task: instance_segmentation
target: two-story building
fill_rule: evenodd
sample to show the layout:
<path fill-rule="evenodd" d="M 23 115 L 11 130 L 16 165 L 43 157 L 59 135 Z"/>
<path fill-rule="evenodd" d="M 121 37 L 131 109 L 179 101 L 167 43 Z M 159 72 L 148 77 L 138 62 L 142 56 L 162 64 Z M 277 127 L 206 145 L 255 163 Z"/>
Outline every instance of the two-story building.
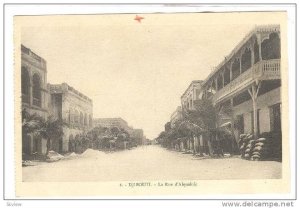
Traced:
<path fill-rule="evenodd" d="M 177 121 L 181 120 L 183 116 L 182 107 L 180 106 L 178 106 L 175 111 L 171 114 L 170 121 L 170 127 L 173 128 L 174 128 Z"/>
<path fill-rule="evenodd" d="M 182 109 L 191 110 L 195 109 L 194 108 L 194 102 L 199 99 L 200 95 L 201 91 L 202 93 L 202 88 L 201 88 L 203 81 L 201 80 L 195 80 L 193 81 L 192 81 L 181 97 L 181 103 Z"/>
<path fill-rule="evenodd" d="M 127 121 L 126 121 L 122 118 L 118 117 L 116 118 L 95 118 L 94 120 L 94 124 L 95 126 L 99 126 L 109 128 L 116 127 L 120 129 L 123 129 L 127 131 L 131 128 L 128 125 Z"/>
<path fill-rule="evenodd" d="M 46 119 L 48 116 L 48 97 L 49 95 L 47 87 L 47 65 L 45 60 L 25 46 L 21 45 L 21 96 L 22 110 L 32 115 L 36 114 Z M 42 154 L 46 152 L 46 141 L 47 140 L 35 135 L 29 135 L 22 132 L 22 150 L 23 154 L 30 155 L 34 153 Z"/>
<path fill-rule="evenodd" d="M 89 130 L 93 125 L 93 107 L 92 100 L 64 82 L 58 85 L 47 84 L 47 68 L 46 61 L 28 48 L 22 45 L 21 46 L 21 75 L 22 111 L 32 115 L 36 114 L 46 120 L 50 116 L 61 119 L 66 123 L 68 127 L 64 127 L 64 137 L 54 141 L 57 142 L 51 145 L 53 149 L 58 152 L 65 152 L 69 151 L 69 141 L 74 139 L 84 132 Z M 36 134 L 28 134 L 22 131 L 22 153 L 28 156 L 45 154 L 47 140 Z"/>
<path fill-rule="evenodd" d="M 241 133 L 253 133 L 256 137 L 263 132 L 277 131 L 281 132 L 281 64 L 281 58 L 280 27 L 277 25 L 270 25 L 266 26 L 259 26 L 254 28 L 232 51 L 215 69 L 202 84 L 204 91 L 202 97 L 212 99 L 213 103 L 220 111 L 221 117 L 218 123 L 219 126 L 225 125 L 229 123 L 235 128 L 236 140 Z"/>
<path fill-rule="evenodd" d="M 63 137 L 55 141 L 58 141 L 52 145 L 53 150 L 60 152 L 68 152 L 70 148 L 70 142 L 75 139 L 79 139 L 80 134 L 85 133 L 93 127 L 93 104 L 92 100 L 88 97 L 67 84 L 66 82 L 61 84 L 49 84 L 50 93 L 49 110 L 50 114 L 55 118 L 59 118 L 63 120 L 67 125 L 63 127 L 64 134 Z"/>
<path fill-rule="evenodd" d="M 129 126 L 127 122 L 122 118 L 118 117 L 116 118 L 95 118 L 94 121 L 94 126 L 99 126 L 109 128 L 117 127 L 117 128 L 126 130 L 131 138 L 133 138 L 136 140 L 137 144 L 142 145 L 143 143 L 143 135 L 144 137 L 143 130 L 141 129 L 135 129 Z"/>

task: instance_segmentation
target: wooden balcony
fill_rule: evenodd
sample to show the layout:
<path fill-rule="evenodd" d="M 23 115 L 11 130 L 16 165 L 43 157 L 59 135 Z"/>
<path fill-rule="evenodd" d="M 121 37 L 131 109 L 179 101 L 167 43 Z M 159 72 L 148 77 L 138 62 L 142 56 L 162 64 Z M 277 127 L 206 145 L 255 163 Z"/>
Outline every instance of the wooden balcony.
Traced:
<path fill-rule="evenodd" d="M 280 70 L 280 59 L 275 59 L 271 60 L 263 60 L 258 62 L 249 69 L 241 74 L 213 95 L 213 102 L 216 103 L 221 101 L 229 97 L 234 95 L 242 90 L 243 90 L 254 82 L 256 81 L 263 80 L 270 80 L 281 79 Z"/>

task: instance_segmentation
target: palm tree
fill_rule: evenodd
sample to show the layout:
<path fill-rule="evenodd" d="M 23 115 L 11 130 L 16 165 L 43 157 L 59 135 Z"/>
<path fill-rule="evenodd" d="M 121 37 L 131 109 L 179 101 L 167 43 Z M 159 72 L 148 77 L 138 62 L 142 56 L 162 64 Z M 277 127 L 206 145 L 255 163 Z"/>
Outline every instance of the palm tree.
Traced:
<path fill-rule="evenodd" d="M 30 114 L 25 110 L 27 109 L 23 109 L 22 112 L 22 157 L 24 157 L 24 159 L 31 154 L 31 151 L 27 148 L 29 148 L 29 139 L 31 138 L 36 139 L 36 136 L 38 136 L 38 131 L 40 127 L 41 122 L 45 121 L 44 120 L 43 118 L 36 114 Z"/>
<path fill-rule="evenodd" d="M 24 135 L 29 134 L 39 136 L 46 139 L 47 140 L 46 149 L 46 156 L 51 148 L 51 140 L 53 140 L 60 139 L 63 135 L 63 126 L 67 125 L 66 123 L 59 119 L 55 119 L 51 116 L 49 116 L 46 120 L 42 117 L 36 114 L 30 114 L 25 110 L 26 109 L 22 110 L 22 134 L 25 139 Z"/>
<path fill-rule="evenodd" d="M 113 127 L 110 129 L 110 133 L 111 132 L 113 136 L 118 137 L 116 136 L 120 133 L 120 129 L 117 127 Z"/>
<path fill-rule="evenodd" d="M 178 132 L 176 128 L 173 128 L 169 129 L 167 132 L 166 130 L 165 139 L 166 147 L 168 148 L 172 148 L 173 150 L 174 146 L 174 141 L 176 141 L 176 140 L 179 136 L 178 137 Z"/>
<path fill-rule="evenodd" d="M 207 136 L 208 140 L 209 153 L 211 155 L 219 149 L 219 140 L 226 135 L 232 136 L 232 131 L 228 129 L 218 127 L 219 112 L 217 108 L 213 104 L 211 100 L 206 99 L 196 100 L 194 104 L 195 109 L 191 110 L 183 109 L 183 123 L 189 131 L 190 136 L 197 136 L 203 134 Z"/>
<path fill-rule="evenodd" d="M 52 144 L 54 140 L 55 141 L 59 139 L 63 136 L 63 127 L 67 124 L 60 119 L 55 119 L 51 116 L 49 116 L 47 120 L 43 122 L 40 123 L 40 127 L 38 131 L 38 132 L 41 136 L 47 140 L 46 145 L 46 154 L 47 156 L 51 148 L 51 142 Z"/>
<path fill-rule="evenodd" d="M 27 109 L 23 109 L 22 112 L 22 133 L 25 134 L 33 134 L 37 132 L 37 131 L 40 127 L 40 124 L 45 120 L 42 117 L 36 114 L 30 114 L 25 110 Z"/>
<path fill-rule="evenodd" d="M 162 147 L 166 147 L 167 145 L 167 140 L 166 142 L 167 136 L 167 132 L 166 131 L 162 131 L 157 138 L 157 140 Z"/>
<path fill-rule="evenodd" d="M 181 135 L 181 137 L 186 137 L 189 145 L 193 152 L 193 154 L 196 154 L 195 145 L 195 137 L 197 137 L 201 135 L 205 131 L 201 125 L 195 123 L 197 122 L 193 121 L 192 121 L 191 117 L 185 117 L 184 115 L 184 119 L 181 120 L 178 126 L 179 135 Z M 201 151 L 200 154 L 202 154 Z M 186 147 L 185 149 L 187 149 Z"/>
<path fill-rule="evenodd" d="M 106 135 L 107 135 L 108 129 L 108 128 L 100 126 L 96 126 L 87 133 L 92 139 L 93 147 L 97 149 L 102 149 L 106 146 L 105 141 L 103 137 Z"/>

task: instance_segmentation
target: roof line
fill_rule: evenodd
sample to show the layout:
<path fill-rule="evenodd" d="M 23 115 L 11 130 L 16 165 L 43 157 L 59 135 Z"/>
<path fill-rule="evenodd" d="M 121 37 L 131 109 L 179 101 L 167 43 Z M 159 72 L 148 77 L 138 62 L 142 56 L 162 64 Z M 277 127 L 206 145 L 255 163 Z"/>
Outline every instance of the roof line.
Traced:
<path fill-rule="evenodd" d="M 204 85 L 208 82 L 213 75 L 218 71 L 234 56 L 237 51 L 241 49 L 244 44 L 250 39 L 253 34 L 258 32 L 263 29 L 278 27 L 279 30 L 280 25 L 272 24 L 268 25 L 261 25 L 257 26 L 257 25 L 248 32 L 245 36 L 231 51 L 228 56 L 224 56 L 227 57 L 219 63 L 215 68 L 208 76 L 204 81 L 203 84 Z"/>
<path fill-rule="evenodd" d="M 186 94 L 188 90 L 191 86 L 191 85 L 195 83 L 199 83 L 201 86 L 204 81 L 202 80 L 194 80 L 192 81 L 191 82 L 188 87 L 187 87 L 185 91 L 181 96 L 181 98 Z"/>

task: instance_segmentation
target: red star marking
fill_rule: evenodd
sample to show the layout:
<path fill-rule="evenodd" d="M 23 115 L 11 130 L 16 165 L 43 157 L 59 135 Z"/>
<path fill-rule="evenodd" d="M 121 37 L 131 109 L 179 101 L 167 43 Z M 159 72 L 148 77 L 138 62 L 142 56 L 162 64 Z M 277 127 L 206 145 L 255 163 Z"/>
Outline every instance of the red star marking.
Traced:
<path fill-rule="evenodd" d="M 141 20 L 145 18 L 143 17 L 136 15 L 137 16 L 133 19 L 139 22 L 140 24 L 141 22 Z"/>

